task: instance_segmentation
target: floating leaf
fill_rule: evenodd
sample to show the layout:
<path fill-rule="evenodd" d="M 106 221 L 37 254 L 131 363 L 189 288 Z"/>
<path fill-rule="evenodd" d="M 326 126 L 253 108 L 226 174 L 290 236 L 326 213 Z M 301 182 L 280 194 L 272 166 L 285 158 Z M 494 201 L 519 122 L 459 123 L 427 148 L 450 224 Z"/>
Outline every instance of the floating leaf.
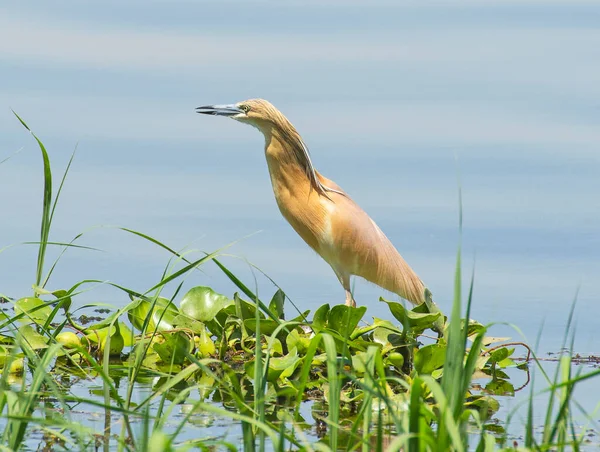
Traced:
<path fill-rule="evenodd" d="M 430 374 L 435 370 L 441 368 L 444 364 L 446 353 L 446 347 L 436 344 L 431 344 L 421 348 L 414 354 L 414 367 L 417 372 L 421 374 Z"/>
<path fill-rule="evenodd" d="M 181 312 L 192 318 L 205 322 L 214 319 L 218 312 L 225 308 L 234 304 L 233 300 L 212 290 L 210 287 L 198 286 L 189 290 L 183 298 L 180 304 L 180 308 Z"/>
<path fill-rule="evenodd" d="M 52 309 L 49 304 L 38 298 L 32 297 L 25 298 L 21 298 L 15 302 L 14 310 L 17 315 L 22 313 L 26 313 L 19 321 L 27 323 L 31 319 L 36 323 L 40 325 L 44 324 L 52 313 Z"/>

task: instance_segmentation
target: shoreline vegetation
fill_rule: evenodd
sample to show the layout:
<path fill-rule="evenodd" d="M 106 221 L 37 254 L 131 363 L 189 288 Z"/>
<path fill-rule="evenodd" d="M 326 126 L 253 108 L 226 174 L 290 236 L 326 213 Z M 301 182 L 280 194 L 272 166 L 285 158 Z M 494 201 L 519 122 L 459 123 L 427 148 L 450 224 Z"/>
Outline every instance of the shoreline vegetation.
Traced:
<path fill-rule="evenodd" d="M 600 369 L 573 368 L 580 363 L 599 364 L 600 357 L 574 355 L 573 302 L 566 325 L 560 354 L 539 358 L 531 345 L 488 336 L 489 327 L 470 319 L 473 276 L 465 294 L 462 286 L 460 245 L 457 257 L 452 310 L 446 319 L 440 312 L 429 313 L 424 304 L 408 310 L 402 303 L 380 299 L 390 310 L 386 319 L 365 317 L 366 306 L 322 305 L 313 313 L 290 307 L 284 292 L 279 288 L 268 301 L 260 298 L 218 259 L 222 250 L 204 254 L 180 253 L 140 231 L 118 228 L 165 250 L 171 257 L 160 280 L 143 292 L 111 282 L 88 280 L 73 283 L 70 288 L 51 289 L 51 277 L 63 254 L 71 248 L 87 248 L 76 244 L 82 233 L 66 244 L 50 240 L 51 225 L 73 155 L 54 193 L 50 158 L 41 140 L 32 133 L 41 153 L 44 167 L 43 207 L 33 295 L 12 298 L 0 292 L 0 412 L 1 450 L 137 450 L 162 451 L 195 449 L 206 450 L 406 451 L 579 450 L 597 442 L 597 423 L 573 398 L 578 383 L 600 376 Z M 227 296 L 200 285 L 182 293 L 184 277 L 204 265 L 216 265 L 230 280 L 234 289 Z M 121 309 L 101 303 L 79 304 L 78 295 L 98 284 L 109 284 L 122 292 Z M 209 425 L 194 438 L 185 431 L 188 423 L 203 412 L 239 427 L 228 434 L 215 434 Z M 530 391 L 504 419 L 497 419 L 501 396 L 511 396 L 526 389 Z M 80 422 L 74 411 L 92 413 L 102 419 L 102 429 L 93 423 Z M 96 388 L 85 393 L 72 390 L 73 378 Z M 48 245 L 62 249 L 56 261 L 47 263 L 46 252 Z M 546 373 L 541 361 L 556 360 L 554 376 Z M 432 328 L 445 320 L 444 335 L 438 338 Z M 533 398 L 545 400 L 546 411 L 539 412 Z M 150 383 L 150 391 L 140 391 L 141 385 Z M 31 132 L 25 122 L 15 113 L 22 125 Z M 166 284 L 176 289 L 167 294 Z"/>

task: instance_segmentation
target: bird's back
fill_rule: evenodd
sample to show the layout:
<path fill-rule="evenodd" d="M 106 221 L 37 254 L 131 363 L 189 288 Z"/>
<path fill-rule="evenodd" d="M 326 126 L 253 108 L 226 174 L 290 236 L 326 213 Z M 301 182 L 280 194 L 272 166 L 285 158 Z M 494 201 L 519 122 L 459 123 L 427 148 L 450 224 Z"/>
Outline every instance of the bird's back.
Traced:
<path fill-rule="evenodd" d="M 420 279 L 373 220 L 346 194 L 330 193 L 330 199 L 320 196 L 320 201 L 324 205 L 329 217 L 327 230 L 319 242 L 320 248 L 318 252 L 334 269 L 339 274 L 349 274 L 359 276 L 416 304 L 423 303 L 425 286 Z M 320 176 L 324 185 L 343 192 L 341 188 L 332 181 Z"/>

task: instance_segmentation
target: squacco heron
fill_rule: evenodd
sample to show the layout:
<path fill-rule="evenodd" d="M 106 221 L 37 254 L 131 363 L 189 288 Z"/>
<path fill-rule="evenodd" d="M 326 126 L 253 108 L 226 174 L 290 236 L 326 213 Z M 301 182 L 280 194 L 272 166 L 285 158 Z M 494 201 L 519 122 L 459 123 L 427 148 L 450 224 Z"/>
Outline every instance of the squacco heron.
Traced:
<path fill-rule="evenodd" d="M 350 276 L 359 276 L 415 304 L 426 302 L 431 309 L 424 284 L 373 220 L 336 183 L 317 172 L 312 163 L 308 149 L 298 132 L 288 119 L 268 101 L 261 99 L 251 99 L 230 105 L 211 105 L 196 108 L 198 113 L 228 117 L 255 127 L 265 136 L 265 153 L 275 198 L 281 213 L 303 240 L 331 266 L 345 290 L 346 305 L 356 306 L 350 284 Z"/>

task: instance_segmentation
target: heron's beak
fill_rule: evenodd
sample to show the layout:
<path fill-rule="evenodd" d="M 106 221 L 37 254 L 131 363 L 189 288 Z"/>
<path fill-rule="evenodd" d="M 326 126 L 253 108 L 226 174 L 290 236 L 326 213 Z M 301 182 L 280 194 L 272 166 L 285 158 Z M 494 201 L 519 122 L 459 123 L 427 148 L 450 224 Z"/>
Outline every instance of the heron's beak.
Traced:
<path fill-rule="evenodd" d="M 196 110 L 197 113 L 213 115 L 224 116 L 229 117 L 234 116 L 240 114 L 245 114 L 244 111 L 239 108 L 233 104 L 228 105 L 212 105 L 197 107 Z"/>

